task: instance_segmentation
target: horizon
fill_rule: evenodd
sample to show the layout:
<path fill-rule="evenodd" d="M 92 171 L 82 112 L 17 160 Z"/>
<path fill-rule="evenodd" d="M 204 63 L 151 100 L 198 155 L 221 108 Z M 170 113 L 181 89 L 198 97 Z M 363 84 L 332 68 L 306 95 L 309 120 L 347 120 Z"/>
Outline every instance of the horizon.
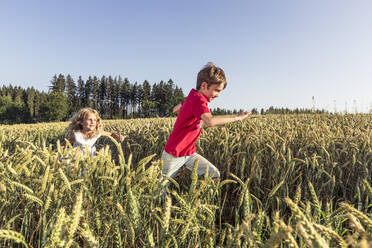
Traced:
<path fill-rule="evenodd" d="M 332 114 L 332 113 L 345 114 L 372 113 L 372 103 L 370 109 L 365 112 L 358 111 L 358 106 L 356 105 L 356 101 L 354 101 L 352 106 L 350 107 L 353 109 L 348 109 L 347 106 L 347 102 L 345 102 L 345 109 L 341 110 L 337 110 L 335 107 L 332 112 L 328 110 L 323 108 L 318 108 L 315 104 L 315 102 L 313 102 L 313 106 L 309 108 L 308 107 L 302 108 L 297 107 L 291 108 L 286 107 L 270 106 L 265 109 L 266 108 L 258 108 L 253 106 L 251 109 L 246 109 L 250 111 L 254 109 L 258 111 L 260 113 L 261 109 L 268 110 L 271 108 L 278 109 L 286 109 L 293 110 L 300 109 L 298 110 L 326 111 Z M 5 86 L 6 87 L 12 87 L 14 88 L 19 87 L 25 90 L 29 88 L 33 88 L 38 91 L 44 93 L 49 94 L 50 92 L 50 87 L 52 86 L 48 86 L 48 91 L 45 91 L 34 88 L 33 86 L 29 87 L 23 87 L 19 85 L 15 85 L 11 84 L 7 85 L 3 84 L 2 85 L 1 87 Z M 90 75 L 87 77 L 96 77 L 100 80 L 103 76 L 108 77 L 110 76 L 115 79 L 120 77 L 124 80 L 126 78 L 120 76 L 104 75 L 100 77 L 94 75 Z M 218 107 L 210 108 L 212 109 L 210 110 L 219 108 L 220 109 L 230 111 L 243 110 L 241 109 L 236 108 L 232 109 L 229 109 L 217 106 Z M 160 80 L 160 82 L 155 82 L 152 84 L 150 83 L 151 87 L 152 87 L 154 83 L 160 83 L 161 81 L 166 82 L 173 79 L 169 79 L 167 80 Z M 180 87 L 183 92 L 186 98 L 188 92 L 184 92 L 184 90 Z M 85 82 L 87 80 L 84 78 L 81 79 Z M 74 78 L 73 78 L 74 82 L 78 81 Z M 66 78 L 67 75 L 62 75 Z M 138 83 L 140 82 L 135 81 L 134 83 Z M 132 84 L 134 82 L 128 81 Z M 175 84 L 175 86 L 180 86 L 176 84 Z M 57 76 L 59 75 L 55 75 L 53 76 Z"/>

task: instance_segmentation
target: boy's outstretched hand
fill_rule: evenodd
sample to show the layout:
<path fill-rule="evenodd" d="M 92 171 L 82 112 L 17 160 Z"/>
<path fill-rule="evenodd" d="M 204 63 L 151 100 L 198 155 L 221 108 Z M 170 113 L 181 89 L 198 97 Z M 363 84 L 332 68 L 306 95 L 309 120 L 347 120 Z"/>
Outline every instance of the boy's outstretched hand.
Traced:
<path fill-rule="evenodd" d="M 239 121 L 240 121 L 248 117 L 251 113 L 248 111 L 242 111 L 242 113 L 241 111 L 237 117 Z"/>
<path fill-rule="evenodd" d="M 104 136 L 110 136 L 114 138 L 119 142 L 120 142 L 120 143 L 124 141 L 125 137 L 125 136 L 112 132 L 109 132 L 103 131 L 100 133 Z"/>
<path fill-rule="evenodd" d="M 250 115 L 250 112 L 248 111 L 244 111 L 239 114 L 240 115 L 233 116 L 235 115 L 223 116 L 214 116 L 210 113 L 205 113 L 201 115 L 201 118 L 206 125 L 206 126 L 211 127 L 219 125 L 222 125 L 234 122 L 240 121 L 244 119 Z"/>

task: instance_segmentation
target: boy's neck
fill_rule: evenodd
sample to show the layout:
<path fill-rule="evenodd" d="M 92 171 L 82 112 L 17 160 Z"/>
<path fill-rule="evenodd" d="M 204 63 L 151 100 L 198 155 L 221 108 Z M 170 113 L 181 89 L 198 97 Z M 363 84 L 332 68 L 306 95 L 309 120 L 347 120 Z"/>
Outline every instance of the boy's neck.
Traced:
<path fill-rule="evenodd" d="M 198 89 L 200 90 L 196 90 L 197 92 L 203 95 L 204 95 L 202 89 Z"/>
<path fill-rule="evenodd" d="M 199 92 L 198 93 L 206 97 L 206 95 L 204 94 L 202 89 L 200 89 L 195 91 Z"/>

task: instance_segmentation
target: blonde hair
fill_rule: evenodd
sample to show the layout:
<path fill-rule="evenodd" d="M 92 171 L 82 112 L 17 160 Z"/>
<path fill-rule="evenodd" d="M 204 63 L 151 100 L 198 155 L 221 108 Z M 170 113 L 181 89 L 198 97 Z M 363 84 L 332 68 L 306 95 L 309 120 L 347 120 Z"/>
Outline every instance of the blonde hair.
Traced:
<path fill-rule="evenodd" d="M 83 129 L 83 125 L 82 125 L 85 118 L 87 118 L 88 114 L 93 114 L 95 115 L 97 120 L 96 122 L 96 126 L 95 130 L 89 132 L 84 135 L 88 138 L 91 138 L 99 134 L 102 130 L 101 118 L 100 118 L 99 114 L 95 109 L 89 108 L 82 108 L 84 109 L 80 109 L 77 113 L 76 112 L 70 120 L 71 122 L 67 128 L 66 129 L 66 137 L 68 138 L 72 138 L 73 133 L 76 131 L 81 130 Z"/>
<path fill-rule="evenodd" d="M 199 90 L 203 82 L 206 82 L 208 86 L 209 87 L 214 84 L 224 84 L 224 89 L 226 88 L 227 84 L 227 83 L 224 71 L 220 68 L 216 66 L 213 62 L 209 62 L 200 70 L 197 76 L 197 87 L 196 85 L 197 90 Z"/>

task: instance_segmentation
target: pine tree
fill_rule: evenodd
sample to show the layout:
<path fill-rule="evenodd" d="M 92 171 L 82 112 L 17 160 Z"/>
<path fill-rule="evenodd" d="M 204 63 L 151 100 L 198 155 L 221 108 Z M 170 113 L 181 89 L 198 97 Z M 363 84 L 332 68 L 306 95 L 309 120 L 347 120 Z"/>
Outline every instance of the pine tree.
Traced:
<path fill-rule="evenodd" d="M 118 80 L 117 77 L 115 77 L 114 82 L 114 86 L 113 103 L 113 114 L 116 118 L 119 114 L 120 102 L 120 85 Z"/>
<path fill-rule="evenodd" d="M 34 101 L 34 113 L 35 119 L 36 121 L 40 121 L 40 107 L 43 100 L 43 98 L 47 97 L 46 96 L 46 93 L 43 93 L 37 92 L 37 94 L 35 94 Z"/>
<path fill-rule="evenodd" d="M 122 111 L 122 119 L 127 118 L 129 101 L 129 97 L 130 93 L 129 94 L 130 88 L 130 83 L 128 79 L 126 77 L 120 88 L 120 104 Z"/>
<path fill-rule="evenodd" d="M 152 101 L 151 100 L 151 87 L 150 83 L 146 80 L 145 80 L 142 85 L 142 89 L 143 93 L 142 92 L 141 107 L 142 113 L 144 117 L 152 117 L 155 105 L 156 104 Z"/>
<path fill-rule="evenodd" d="M 61 93 L 65 91 L 66 82 L 65 81 L 64 75 L 60 74 L 59 73 L 58 78 L 55 73 L 51 81 L 51 86 L 49 87 L 51 92 L 59 92 Z"/>
<path fill-rule="evenodd" d="M 136 81 L 135 84 L 131 85 L 130 90 L 130 98 L 131 112 L 131 116 L 133 119 L 135 111 L 138 100 L 137 96 L 138 94 L 138 85 Z"/>
<path fill-rule="evenodd" d="M 105 76 L 102 76 L 101 80 L 99 82 L 98 96 L 99 100 L 98 105 L 99 111 L 101 115 L 102 116 L 106 114 L 105 110 L 106 110 L 107 92 L 107 80 Z"/>
<path fill-rule="evenodd" d="M 58 88 L 58 79 L 56 73 L 51 80 L 51 82 L 50 80 L 51 86 L 49 86 L 49 90 L 52 92 L 56 91 Z"/>
<path fill-rule="evenodd" d="M 139 83 L 137 90 L 137 107 L 138 107 L 137 111 L 138 117 L 141 117 L 142 115 L 142 107 L 144 91 L 143 86 L 140 84 Z"/>
<path fill-rule="evenodd" d="M 28 112 L 30 119 L 34 121 L 35 119 L 35 105 L 34 107 L 35 101 L 35 97 L 36 93 L 34 88 L 32 87 L 33 88 L 28 88 L 26 91 L 27 96 L 27 100 L 26 104 L 27 106 Z"/>
<path fill-rule="evenodd" d="M 85 83 L 84 98 L 85 107 L 90 107 L 92 106 L 91 101 L 91 94 L 93 86 L 93 80 L 91 76 L 89 76 Z"/>
<path fill-rule="evenodd" d="M 68 115 L 70 115 L 78 110 L 78 102 L 76 94 L 77 94 L 77 88 L 75 83 L 73 79 L 69 73 L 66 78 L 66 90 L 68 105 L 69 106 Z"/>
<path fill-rule="evenodd" d="M 114 101 L 115 89 L 114 80 L 110 75 L 108 78 L 108 97 L 108 102 L 109 108 L 108 110 L 109 114 L 111 120 L 112 119 L 114 114 Z"/>
<path fill-rule="evenodd" d="M 78 83 L 77 101 L 77 105 L 78 109 L 79 109 L 86 106 L 85 95 L 85 84 L 81 76 L 79 76 Z"/>

